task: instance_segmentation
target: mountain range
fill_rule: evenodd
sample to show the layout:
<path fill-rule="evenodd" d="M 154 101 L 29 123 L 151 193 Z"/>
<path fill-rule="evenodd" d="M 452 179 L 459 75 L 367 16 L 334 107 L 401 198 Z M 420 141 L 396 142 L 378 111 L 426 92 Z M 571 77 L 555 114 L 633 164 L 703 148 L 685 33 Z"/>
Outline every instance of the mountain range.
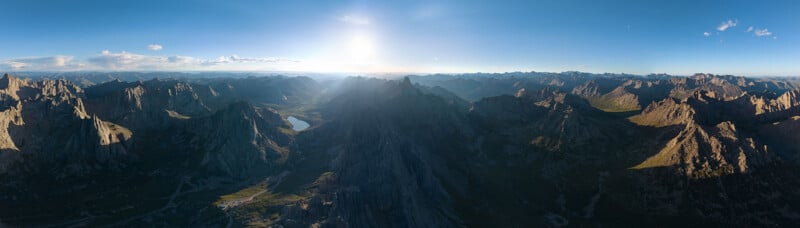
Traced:
<path fill-rule="evenodd" d="M 800 78 L 751 78 L 726 75 L 696 74 L 691 76 L 521 72 L 500 74 L 411 75 L 393 80 L 363 77 L 325 78 L 274 76 L 228 73 L 195 75 L 183 73 L 77 73 L 4 75 L 0 80 L 0 226 L 155 226 L 408 227 L 714 226 L 795 226 L 800 224 L 800 108 Z M 310 128 L 294 130 L 288 116 L 307 122 Z"/>

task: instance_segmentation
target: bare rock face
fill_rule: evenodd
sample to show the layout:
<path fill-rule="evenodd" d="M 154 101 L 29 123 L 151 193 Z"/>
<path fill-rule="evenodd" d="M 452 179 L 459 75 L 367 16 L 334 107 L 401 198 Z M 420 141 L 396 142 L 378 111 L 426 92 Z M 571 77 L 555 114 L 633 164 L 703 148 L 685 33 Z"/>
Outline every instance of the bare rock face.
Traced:
<path fill-rule="evenodd" d="M 639 97 L 636 95 L 625 90 L 625 87 L 618 87 L 618 88 L 607 94 L 599 98 L 594 100 L 595 106 L 601 109 L 615 111 L 625 111 L 640 110 L 641 108 L 639 105 Z"/>
<path fill-rule="evenodd" d="M 647 80 L 636 78 L 623 80 L 610 78 L 591 80 L 583 85 L 575 87 L 572 91 L 572 94 L 577 95 L 586 99 L 591 103 L 593 107 L 609 112 L 624 112 L 640 110 L 646 105 L 655 100 L 663 99 L 675 85 L 671 84 L 666 80 Z"/>
<path fill-rule="evenodd" d="M 697 91 L 708 91 L 717 94 L 721 98 L 725 100 L 731 100 L 739 97 L 744 94 L 744 90 L 736 84 L 743 84 L 744 78 L 731 76 L 723 76 L 707 74 L 696 74 L 690 77 L 690 78 L 696 86 L 692 92 Z"/>
<path fill-rule="evenodd" d="M 223 109 L 208 117 L 189 120 L 184 127 L 186 132 L 191 132 L 195 137 L 192 141 L 200 142 L 200 147 L 206 150 L 201 164 L 210 170 L 220 172 L 235 177 L 247 177 L 273 168 L 280 162 L 284 161 L 288 155 L 288 145 L 293 141 L 286 132 L 290 128 L 275 110 L 255 108 L 252 104 L 245 102 L 232 103 L 228 108 Z"/>
<path fill-rule="evenodd" d="M 322 85 L 303 77 L 225 78 L 128 82 L 114 81 L 82 89 L 65 80 L 24 81 L 8 75 L 0 79 L 0 218 L 14 226 L 217 226 L 232 225 L 300 227 L 336 226 L 349 227 L 490 227 L 505 224 L 522 227 L 589 226 L 775 226 L 797 224 L 800 178 L 798 174 L 800 122 L 797 89 L 776 81 L 704 74 L 691 77 L 594 75 L 576 72 L 552 74 L 470 75 L 452 80 L 439 78 L 442 87 L 421 88 L 417 76 L 395 81 L 353 78 Z M 301 132 L 292 131 L 280 114 L 303 113 L 314 126 Z M 444 87 L 460 89 L 453 94 Z"/>
<path fill-rule="evenodd" d="M 790 110 L 797 109 L 800 105 L 800 90 L 794 90 L 787 92 L 775 99 L 770 101 L 769 105 L 765 108 L 764 112 L 774 112 Z"/>
<path fill-rule="evenodd" d="M 627 84 L 617 86 L 617 82 L 606 80 L 591 80 L 582 85 L 573 88 L 572 94 L 577 95 L 586 99 L 595 107 L 599 109 L 614 112 L 622 112 L 640 109 L 639 104 L 638 96 L 626 90 Z M 614 88 L 610 87 L 618 86 Z"/>
<path fill-rule="evenodd" d="M 735 173 L 746 173 L 753 168 L 767 165 L 779 159 L 777 155 L 753 133 L 754 126 L 759 125 L 757 115 L 774 110 L 782 110 L 792 105 L 775 105 L 786 103 L 791 104 L 791 99 L 785 97 L 766 101 L 763 97 L 745 94 L 735 99 L 731 99 L 714 91 L 694 91 L 691 96 L 679 101 L 669 98 L 652 104 L 643 110 L 641 114 L 630 117 L 630 121 L 639 125 L 660 128 L 670 126 L 684 126 L 682 130 L 654 155 L 632 168 L 641 169 L 659 167 L 672 167 L 677 169 L 685 175 L 700 178 L 711 177 Z M 746 128 L 743 134 L 736 123 L 740 123 Z M 764 107 L 782 107 L 764 109 Z M 715 82 L 723 84 L 726 82 Z"/>
<path fill-rule="evenodd" d="M 170 124 L 171 118 L 182 117 L 193 117 L 211 115 L 211 110 L 200 98 L 198 94 L 190 84 L 173 80 L 160 80 L 155 79 L 145 82 L 127 82 L 115 81 L 94 86 L 87 89 L 87 109 L 92 113 L 135 129 L 153 128 L 158 129 L 163 128 Z"/>
<path fill-rule="evenodd" d="M 19 150 L 13 141 L 10 135 L 9 136 L 8 128 L 11 124 L 16 125 L 24 125 L 20 110 L 21 108 L 21 103 L 16 101 L 17 105 L 8 108 L 0 113 L 0 149 L 5 150 Z"/>
<path fill-rule="evenodd" d="M 757 142 L 752 138 L 744 136 L 737 132 L 735 125 L 730 122 L 724 122 L 712 127 L 703 126 L 689 121 L 683 130 L 655 155 L 632 168 L 641 169 L 659 167 L 675 167 L 688 176 L 703 178 L 735 173 L 746 173 L 753 167 L 767 164 L 776 159 L 774 154 L 769 153 L 767 147 Z"/>
<path fill-rule="evenodd" d="M 661 101 L 653 103 L 643 110 L 641 114 L 633 116 L 629 118 L 630 121 L 644 126 L 662 127 L 676 125 L 686 124 L 694 118 L 695 111 L 690 105 L 683 102 L 676 101 L 672 98 L 667 98 Z"/>
<path fill-rule="evenodd" d="M 124 164 L 117 162 L 115 158 L 126 157 L 132 133 L 123 127 L 100 119 L 87 113 L 83 104 L 83 91 L 72 83 L 64 80 L 46 80 L 34 82 L 28 82 L 6 74 L 0 81 L 0 103 L 7 104 L 0 113 L 0 147 L 3 159 L 0 165 L 0 172 L 13 172 L 19 167 L 41 167 L 31 164 L 51 164 L 53 168 L 62 170 L 59 175 L 79 174 L 102 168 L 114 168 Z"/>

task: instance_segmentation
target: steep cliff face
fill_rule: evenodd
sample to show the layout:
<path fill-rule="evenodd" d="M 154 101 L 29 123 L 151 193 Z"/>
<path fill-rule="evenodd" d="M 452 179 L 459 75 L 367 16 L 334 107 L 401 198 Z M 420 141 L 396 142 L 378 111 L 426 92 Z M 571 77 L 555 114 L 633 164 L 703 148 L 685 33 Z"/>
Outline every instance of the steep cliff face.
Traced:
<path fill-rule="evenodd" d="M 227 102 L 227 98 L 209 97 L 216 106 L 206 106 L 201 92 L 197 92 L 194 84 L 173 80 L 155 80 L 131 83 L 114 81 L 87 88 L 86 92 L 67 81 L 23 81 L 8 75 L 3 79 L 9 87 L 0 88 L 0 104 L 4 105 L 0 115 L 0 199 L 0 215 L 23 219 L 13 220 L 17 224 L 46 224 L 63 219 L 97 213 L 119 218 L 118 210 L 131 215 L 146 210 L 155 210 L 148 215 L 161 216 L 171 212 L 160 212 L 159 205 L 163 192 L 172 193 L 176 184 L 179 189 L 191 179 L 196 192 L 228 191 L 244 182 L 272 175 L 284 168 L 296 134 L 276 110 L 262 106 L 258 108 L 248 101 Z M 205 202 L 207 195 L 197 199 L 182 201 L 177 207 L 192 207 L 203 202 L 205 208 L 213 202 Z M 47 220 L 25 218 L 27 214 L 57 214 Z M 95 225 L 109 223 L 88 218 Z M 97 209 L 82 205 L 103 205 Z M 231 186 L 218 184 L 219 180 L 225 181 Z M 222 213 L 212 208 L 211 213 Z M 178 196 L 172 195 L 170 202 Z M 184 220 L 177 224 L 186 225 Z M 139 194 L 142 190 L 150 193 Z"/>
<path fill-rule="evenodd" d="M 744 94 L 744 91 L 739 84 L 745 84 L 743 77 L 723 76 L 707 74 L 695 74 L 689 78 L 695 86 L 694 88 L 689 88 L 691 92 L 700 91 L 707 91 L 715 94 L 723 100 L 732 100 Z M 687 93 L 690 95 L 693 93 Z"/>
<path fill-rule="evenodd" d="M 700 178 L 711 177 L 735 173 L 744 173 L 755 167 L 768 164 L 776 159 L 774 154 L 770 153 L 765 145 L 757 142 L 751 137 L 747 137 L 738 132 L 734 124 L 730 122 L 722 122 L 713 127 L 700 125 L 690 120 L 681 131 L 656 154 L 632 168 L 641 169 L 659 167 L 675 167 L 685 175 Z"/>
<path fill-rule="evenodd" d="M 661 101 L 652 103 L 639 114 L 629 118 L 630 121 L 643 126 L 663 127 L 668 126 L 685 124 L 694 119 L 695 111 L 690 105 L 683 102 L 676 101 L 672 98 L 667 98 Z"/>
<path fill-rule="evenodd" d="M 613 87 L 604 91 L 601 85 L 594 80 L 573 89 L 572 93 L 588 100 L 596 108 L 609 112 L 624 112 L 640 110 L 645 105 L 655 100 L 668 96 L 669 90 L 675 86 L 664 80 L 654 80 L 632 79 L 623 80 L 619 79 L 607 78 L 605 79 L 596 79 L 602 81 L 606 84 L 605 87 Z"/>
<path fill-rule="evenodd" d="M 95 113 L 99 116 L 135 129 L 157 128 L 164 128 L 170 124 L 172 118 L 191 117 L 211 115 L 212 110 L 203 101 L 198 94 L 190 84 L 174 80 L 162 80 L 154 79 L 143 82 L 128 82 L 114 81 L 87 88 L 86 92 L 87 102 L 87 110 L 91 113 Z"/>
<path fill-rule="evenodd" d="M 273 168 L 278 164 L 286 159 L 289 151 L 287 147 L 292 141 L 289 128 L 290 128 L 276 111 L 271 109 L 259 109 L 246 102 L 236 102 L 206 118 L 199 118 L 188 121 L 183 126 L 183 131 L 191 133 L 195 137 L 191 141 L 199 143 L 198 147 L 206 149 L 201 165 L 212 171 L 218 172 L 235 177 L 243 178 L 258 175 Z"/>
<path fill-rule="evenodd" d="M 734 100 L 713 91 L 695 91 L 692 95 L 679 102 L 671 98 L 651 104 L 640 114 L 629 118 L 630 121 L 643 126 L 649 126 L 661 128 L 669 126 L 682 126 L 682 130 L 654 155 L 633 168 L 638 169 L 658 167 L 675 167 L 683 174 L 699 178 L 746 172 L 754 167 L 765 166 L 777 160 L 777 155 L 769 150 L 769 147 L 758 139 L 755 127 L 760 125 L 758 115 L 764 114 L 765 102 L 780 107 L 789 107 L 774 104 L 791 103 L 791 99 L 781 98 L 765 101 L 763 97 L 744 94 Z M 744 126 L 744 129 L 737 129 L 737 125 Z"/>
<path fill-rule="evenodd" d="M 38 169 L 44 165 L 50 165 L 51 170 L 61 170 L 54 175 L 62 176 L 87 173 L 93 170 L 108 168 L 117 168 L 124 165 L 131 142 L 131 132 L 124 127 L 108 122 L 87 114 L 83 104 L 83 90 L 67 81 L 61 80 L 48 80 L 33 82 L 27 82 L 6 74 L 0 81 L 0 93 L 2 93 L 2 103 L 7 105 L 0 115 L 0 142 L 4 159 L 1 171 L 17 172 L 23 169 Z"/>
<path fill-rule="evenodd" d="M 769 113 L 791 111 L 797 112 L 800 107 L 800 90 L 794 90 L 786 92 L 780 96 L 774 99 L 766 101 L 754 102 L 757 110 L 755 114 L 758 115 L 764 113 Z"/>

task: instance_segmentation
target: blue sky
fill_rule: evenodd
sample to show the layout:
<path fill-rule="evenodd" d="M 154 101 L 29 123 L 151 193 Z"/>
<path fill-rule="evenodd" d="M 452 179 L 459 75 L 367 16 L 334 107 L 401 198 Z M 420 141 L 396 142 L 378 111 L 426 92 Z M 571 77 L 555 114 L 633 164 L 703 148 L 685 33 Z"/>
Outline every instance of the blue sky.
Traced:
<path fill-rule="evenodd" d="M 68 1 L 4 0 L 2 6 L 4 19 L 0 21 L 0 71 L 64 71 L 87 70 L 116 71 L 145 70 L 187 71 L 204 70 L 263 71 L 454 73 L 458 72 L 565 71 L 692 74 L 698 72 L 744 75 L 800 75 L 800 4 L 795 1 L 572 1 L 271 1 Z"/>

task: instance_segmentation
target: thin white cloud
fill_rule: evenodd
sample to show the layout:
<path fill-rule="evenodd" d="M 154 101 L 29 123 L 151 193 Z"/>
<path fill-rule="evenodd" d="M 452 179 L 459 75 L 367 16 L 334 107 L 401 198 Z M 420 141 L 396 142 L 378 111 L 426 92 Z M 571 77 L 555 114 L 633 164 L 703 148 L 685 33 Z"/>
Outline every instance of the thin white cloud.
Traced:
<path fill-rule="evenodd" d="M 711 35 L 709 32 L 705 32 L 704 31 L 703 36 L 708 37 Z"/>
<path fill-rule="evenodd" d="M 728 29 L 729 28 L 734 27 L 738 24 L 738 20 L 734 21 L 735 20 L 729 20 L 722 22 L 717 28 L 718 31 L 724 31 Z"/>
<path fill-rule="evenodd" d="M 772 34 L 773 33 L 767 30 L 769 29 L 756 29 L 752 32 L 757 36 L 759 37 L 766 36 L 771 36 Z"/>
<path fill-rule="evenodd" d="M 199 60 L 199 64 L 206 66 L 218 65 L 227 64 L 237 64 L 258 63 L 297 63 L 301 61 L 297 60 L 282 58 L 259 58 L 245 57 L 241 57 L 237 55 L 233 55 L 229 56 L 221 56 L 215 59 L 205 60 Z"/>
<path fill-rule="evenodd" d="M 5 60 L 0 60 L 0 69 L 11 70 L 15 71 L 24 70 L 61 70 L 75 66 L 71 63 L 74 57 L 70 56 L 55 55 L 57 56 L 35 57 L 28 57 L 16 58 Z"/>
<path fill-rule="evenodd" d="M 755 29 L 754 28 L 753 26 L 749 26 L 746 30 L 746 32 L 751 32 Z"/>
<path fill-rule="evenodd" d="M 171 56 L 166 58 L 169 63 L 178 64 L 189 64 L 198 62 L 199 60 L 193 57 L 185 56 Z"/>
<path fill-rule="evenodd" d="M 252 58 L 240 57 L 237 55 L 233 55 L 229 57 L 232 61 L 237 62 L 262 62 L 266 63 L 279 62 L 300 62 L 297 60 L 288 59 L 280 58 Z"/>
<path fill-rule="evenodd" d="M 17 71 L 49 71 L 78 70 L 109 70 L 113 71 L 122 70 L 227 70 L 265 69 L 301 62 L 293 59 L 266 57 L 241 57 L 237 55 L 223 56 L 213 59 L 206 59 L 187 56 L 168 56 L 148 55 L 125 52 L 115 52 L 104 50 L 96 55 L 83 59 L 76 59 L 70 56 L 29 57 L 0 60 L 0 70 Z"/>
<path fill-rule="evenodd" d="M 89 58 L 88 62 L 93 65 L 102 69 L 115 70 L 132 70 L 146 68 L 155 69 L 159 69 L 169 62 L 167 57 L 159 56 L 153 56 L 130 53 L 124 51 L 119 53 L 114 53 L 104 49 L 99 55 Z"/>
<path fill-rule="evenodd" d="M 147 50 L 148 49 L 152 51 L 158 51 L 163 49 L 163 46 L 159 44 L 151 44 L 147 46 Z"/>
<path fill-rule="evenodd" d="M 339 16 L 338 20 L 349 24 L 360 25 L 368 25 L 372 22 L 367 18 L 355 15 L 345 15 L 340 17 Z"/>

